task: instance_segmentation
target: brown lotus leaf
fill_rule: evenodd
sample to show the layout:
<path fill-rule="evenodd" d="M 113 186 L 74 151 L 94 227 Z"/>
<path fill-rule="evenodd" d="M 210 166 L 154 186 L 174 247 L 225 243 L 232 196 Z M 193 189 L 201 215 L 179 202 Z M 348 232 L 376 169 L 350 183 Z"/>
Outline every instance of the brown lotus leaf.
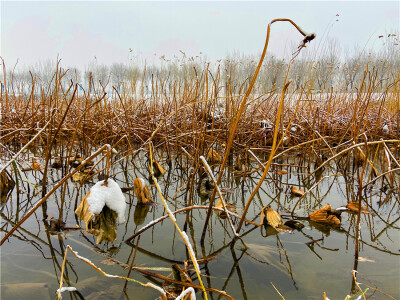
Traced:
<path fill-rule="evenodd" d="M 95 173 L 95 171 L 93 169 L 89 168 L 85 168 L 81 171 L 84 173 L 88 175 L 94 175 Z"/>
<path fill-rule="evenodd" d="M 283 222 L 281 217 L 278 212 L 277 212 L 270 207 L 267 207 L 265 210 L 265 218 L 268 224 L 269 225 L 276 229 L 278 226 L 283 225 Z"/>
<path fill-rule="evenodd" d="M 15 184 L 15 183 L 11 176 L 4 170 L 0 173 L 0 185 L 1 203 L 2 203 L 6 202 L 8 198 L 7 197 L 8 193 L 14 188 Z"/>
<path fill-rule="evenodd" d="M 110 209 L 105 205 L 99 215 L 93 216 L 89 209 L 89 205 L 87 202 L 90 192 L 81 200 L 81 201 L 75 212 L 78 217 L 85 222 L 87 232 L 97 237 L 96 241 L 97 245 L 103 241 L 110 242 L 115 242 L 117 235 L 117 220 L 118 214 L 114 211 Z"/>
<path fill-rule="evenodd" d="M 88 161 L 85 161 L 85 167 L 88 167 L 86 168 L 94 166 L 94 161 L 92 160 Z"/>
<path fill-rule="evenodd" d="M 86 226 L 86 231 L 89 232 L 89 224 L 92 220 L 93 219 L 93 215 L 89 212 L 89 205 L 87 202 L 87 200 L 90 194 L 90 191 L 89 191 L 84 198 L 83 198 L 75 211 L 75 213 L 78 217 L 79 219 L 83 220 Z"/>
<path fill-rule="evenodd" d="M 52 168 L 58 169 L 62 167 L 62 162 L 61 160 L 58 160 L 54 161 L 51 165 Z"/>
<path fill-rule="evenodd" d="M 166 171 L 164 169 L 158 161 L 154 158 L 153 159 L 153 172 L 155 177 L 160 177 L 164 175 Z M 149 165 L 150 167 L 150 162 Z"/>
<path fill-rule="evenodd" d="M 359 203 L 357 202 L 349 202 L 346 206 L 347 209 L 352 212 L 358 212 L 359 210 Z M 366 206 L 361 206 L 361 213 L 369 214 L 370 212 Z"/>
<path fill-rule="evenodd" d="M 63 230 L 64 230 L 65 226 L 65 222 L 61 219 L 57 219 L 50 216 L 47 217 L 50 217 L 49 222 L 48 230 L 51 232 L 59 232 Z"/>
<path fill-rule="evenodd" d="M 227 211 L 235 212 L 236 211 L 236 207 L 233 205 L 229 203 L 225 203 Z M 222 218 L 226 218 L 227 216 L 228 215 L 224 212 L 226 211 L 218 211 L 218 215 Z M 215 206 L 215 207 L 223 209 L 223 204 L 221 199 L 219 199 L 219 200 Z"/>
<path fill-rule="evenodd" d="M 32 160 L 32 163 L 31 168 L 36 171 L 40 171 L 41 169 L 41 167 L 40 162 L 39 164 L 36 160 Z"/>
<path fill-rule="evenodd" d="M 151 196 L 148 186 L 146 185 L 144 180 L 141 178 L 136 178 L 134 182 L 134 192 L 138 200 L 138 203 L 144 204 L 148 204 L 153 202 Z"/>
<path fill-rule="evenodd" d="M 79 173 L 75 173 L 72 177 L 72 181 L 75 182 L 81 182 L 81 183 L 85 181 L 85 180 L 89 178 L 88 174 L 84 172 L 77 172 Z"/>
<path fill-rule="evenodd" d="M 293 185 L 291 189 L 291 194 L 294 196 L 301 197 L 305 195 L 305 192 L 303 190 L 295 188 Z"/>
<path fill-rule="evenodd" d="M 71 166 L 76 168 L 77 167 L 84 161 L 84 159 L 79 157 L 80 158 L 74 158 L 74 159 L 69 161 L 69 163 Z"/>
<path fill-rule="evenodd" d="M 359 164 L 363 163 L 366 157 L 364 153 L 362 152 L 360 148 L 356 148 L 358 149 L 354 149 L 353 152 L 355 162 Z"/>
<path fill-rule="evenodd" d="M 203 174 L 200 178 L 198 188 L 198 190 L 200 197 L 205 198 L 207 198 L 210 194 L 214 186 L 206 174 Z"/>
<path fill-rule="evenodd" d="M 239 171 L 240 171 L 244 168 L 243 167 L 240 155 L 239 154 L 236 158 L 235 165 L 235 169 Z"/>
<path fill-rule="evenodd" d="M 279 170 L 275 173 L 277 173 L 277 175 L 281 176 L 287 174 L 288 172 L 284 170 Z"/>
<path fill-rule="evenodd" d="M 220 163 L 222 162 L 222 158 L 218 153 L 217 151 L 211 148 L 210 148 L 209 152 L 208 150 L 207 159 L 206 157 L 207 162 L 212 163 L 210 164 L 216 163 Z"/>
<path fill-rule="evenodd" d="M 310 220 L 319 223 L 321 223 L 336 226 L 340 226 L 341 222 L 340 212 L 334 211 L 332 210 L 330 205 L 328 203 L 327 205 L 320 209 L 314 212 L 309 216 Z"/>

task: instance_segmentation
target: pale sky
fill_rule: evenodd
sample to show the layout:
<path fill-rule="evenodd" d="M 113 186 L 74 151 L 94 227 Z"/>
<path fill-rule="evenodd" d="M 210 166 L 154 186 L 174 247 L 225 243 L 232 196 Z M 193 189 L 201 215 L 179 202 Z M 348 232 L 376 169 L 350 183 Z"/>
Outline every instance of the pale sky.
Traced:
<path fill-rule="evenodd" d="M 1 1 L 1 55 L 8 67 L 14 65 L 19 58 L 18 66 L 31 65 L 41 60 L 61 58 L 62 65 L 82 68 L 96 57 L 98 63 L 110 64 L 114 62 L 127 62 L 131 55 L 138 56 L 149 61 L 164 54 L 168 58 L 181 55 L 179 49 L 192 56 L 202 53 L 212 60 L 226 57 L 230 53 L 256 54 L 261 52 L 265 41 L 267 25 L 273 18 L 290 18 L 307 32 L 314 32 L 318 35 L 313 47 L 328 40 L 336 40 L 343 52 L 351 52 L 356 48 L 379 48 L 384 40 L 377 37 L 382 34 L 399 33 L 400 22 L 399 11 L 400 1 L 358 1 L 354 2 L 340 1 L 268 1 L 246 2 L 229 1 L 219 2 L 208 1 L 202 2 L 183 1 L 179 2 L 156 1 L 55 1 L 51 2 L 37 1 L 22 2 L 16 1 Z M 276 23 L 272 26 L 269 53 L 280 56 L 291 51 L 293 45 L 298 45 L 302 38 L 294 28 L 285 23 Z"/>

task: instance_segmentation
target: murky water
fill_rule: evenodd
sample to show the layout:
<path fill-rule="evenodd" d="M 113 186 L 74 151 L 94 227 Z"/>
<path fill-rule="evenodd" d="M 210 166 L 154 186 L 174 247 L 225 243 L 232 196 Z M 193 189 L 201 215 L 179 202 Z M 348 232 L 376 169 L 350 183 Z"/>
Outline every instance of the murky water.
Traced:
<path fill-rule="evenodd" d="M 363 206 L 367 203 L 372 214 L 361 214 L 360 260 L 355 261 L 355 226 L 358 215 L 342 212 L 342 227 L 334 229 L 310 223 L 306 220 L 299 220 L 305 227 L 299 231 L 277 234 L 267 228 L 250 225 L 242 226 L 241 239 L 232 244 L 233 235 L 226 219 L 221 219 L 214 211 L 203 244 L 200 242 L 206 214 L 205 210 L 196 209 L 177 215 L 177 224 L 187 232 L 198 258 L 209 258 L 208 262 L 200 264 L 205 287 L 223 290 L 236 299 L 282 299 L 272 285 L 287 299 L 321 299 L 324 291 L 330 299 L 344 299 L 346 295 L 359 291 L 353 282 L 352 270 L 358 270 L 358 281 L 371 287 L 369 291 L 370 299 L 386 299 L 376 288 L 399 299 L 400 262 L 399 205 L 398 175 L 393 174 L 397 190 L 390 187 L 387 180 L 379 180 L 363 191 Z M 136 239 L 130 244 L 123 241 L 148 223 L 166 213 L 154 186 L 150 185 L 152 196 L 159 205 L 143 208 L 137 207 L 133 190 L 125 193 L 128 207 L 125 224 L 119 225 L 117 239 L 114 243 L 96 245 L 96 238 L 83 230 L 73 230 L 51 235 L 45 228 L 41 208 L 29 218 L 1 248 L 1 281 L 2 299 L 16 299 L 24 296 L 30 299 L 53 299 L 58 286 L 65 247 L 69 245 L 82 256 L 90 260 L 108 274 L 127 276 L 126 264 L 130 264 L 135 251 Z M 299 198 L 290 195 L 291 185 L 306 191 L 317 181 L 308 177 L 308 167 L 314 167 L 301 157 L 291 156 L 277 161 L 282 164 L 301 165 L 305 167 L 275 165 L 270 169 L 275 183 L 267 178 L 250 208 L 247 218 L 259 223 L 261 207 L 269 205 L 284 216 L 288 216 Z M 171 266 L 176 263 L 184 269 L 183 262 L 190 259 L 183 241 L 170 220 L 166 219 L 141 234 L 135 259 L 135 266 L 167 269 L 152 269 L 148 271 L 172 278 Z M 67 259 L 64 286 L 75 286 L 86 299 L 156 299 L 160 294 L 156 291 L 130 282 L 124 294 L 124 280 L 104 277 L 95 270 L 69 253 Z M 337 169 L 337 165 L 332 163 L 320 176 L 328 176 L 300 202 L 296 209 L 296 216 L 305 216 L 328 203 L 334 208 L 346 205 L 348 201 L 354 201 L 357 194 L 359 173 L 349 162 L 345 171 Z M 172 166 L 163 165 L 168 173 L 158 180 L 171 211 L 190 205 L 207 205 L 208 201 L 200 198 L 195 188 L 187 189 L 190 162 L 180 157 L 172 160 Z M 9 201 L 2 208 L 2 226 L 3 236 L 41 197 L 35 186 L 41 179 L 41 172 L 27 171 L 25 175 L 30 184 L 25 180 L 18 198 L 15 189 Z M 222 186 L 227 189 L 226 200 L 237 207 L 237 213 L 241 214 L 243 205 L 256 185 L 261 174 L 256 172 L 245 178 L 228 167 Z M 112 166 L 112 177 L 123 187 L 132 187 L 135 177 L 149 178 L 145 157 L 138 155 L 134 160 L 128 159 L 119 160 Z M 77 220 L 73 209 L 97 180 L 84 184 L 69 182 L 62 217 L 68 227 L 75 227 Z M 59 218 L 61 188 L 48 200 L 47 215 Z M 145 283 L 150 281 L 162 287 L 165 281 L 132 271 L 130 277 Z M 50 174 L 49 190 L 62 176 L 62 171 L 53 169 Z M 198 284 L 194 269 L 189 269 L 193 283 Z M 65 292 L 63 298 L 80 299 L 76 296 Z M 218 294 L 209 293 L 210 299 L 223 299 Z M 276 175 L 278 169 L 286 170 L 288 174 Z M 233 218 L 233 225 L 237 227 L 239 219 Z M 252 161 L 252 170 L 259 166 Z M 201 291 L 196 294 L 201 299 Z"/>

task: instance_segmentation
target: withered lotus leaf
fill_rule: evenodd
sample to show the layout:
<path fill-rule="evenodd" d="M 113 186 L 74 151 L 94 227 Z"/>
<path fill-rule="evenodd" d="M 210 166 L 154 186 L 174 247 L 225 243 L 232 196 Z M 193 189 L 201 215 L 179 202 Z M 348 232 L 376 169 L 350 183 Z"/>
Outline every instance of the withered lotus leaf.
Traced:
<path fill-rule="evenodd" d="M 243 169 L 243 165 L 242 164 L 240 155 L 239 154 L 236 158 L 235 165 L 235 169 L 239 171 L 241 171 Z"/>
<path fill-rule="evenodd" d="M 347 209 L 352 212 L 358 212 L 359 210 L 359 203 L 357 202 L 349 202 L 346 206 Z M 361 213 L 369 214 L 370 212 L 366 206 L 361 206 Z"/>
<path fill-rule="evenodd" d="M 278 212 L 277 212 L 270 207 L 267 207 L 265 210 L 265 217 L 268 224 L 273 227 L 276 228 L 279 226 L 283 225 L 283 222 L 281 217 Z"/>
<path fill-rule="evenodd" d="M 84 198 L 83 198 L 75 211 L 75 213 L 78 217 L 79 218 L 85 222 L 86 227 L 86 231 L 88 231 L 89 228 L 88 227 L 89 222 L 92 221 L 93 217 L 89 210 L 89 205 L 87 202 L 87 198 L 89 197 L 90 193 L 90 191 L 89 191 Z"/>
<path fill-rule="evenodd" d="M 275 173 L 277 173 L 277 175 L 281 176 L 287 174 L 288 172 L 284 170 L 279 170 Z"/>
<path fill-rule="evenodd" d="M 39 163 L 35 160 L 33 160 L 32 163 L 31 168 L 36 171 L 40 171 L 41 169 L 41 167 L 40 163 Z"/>
<path fill-rule="evenodd" d="M 62 167 L 62 162 L 61 160 L 58 160 L 54 161 L 51 165 L 51 167 L 57 169 Z"/>
<path fill-rule="evenodd" d="M 138 200 L 138 203 L 144 204 L 148 204 L 153 202 L 151 196 L 148 186 L 146 185 L 144 180 L 141 178 L 136 178 L 134 182 L 134 192 Z"/>
<path fill-rule="evenodd" d="M 305 192 L 303 190 L 295 188 L 293 185 L 291 189 L 291 194 L 295 196 L 300 197 L 304 196 Z"/>
<path fill-rule="evenodd" d="M 74 159 L 69 161 L 69 164 L 73 167 L 75 168 L 79 166 L 84 160 L 83 158 L 77 157 L 79 158 L 74 158 Z"/>
<path fill-rule="evenodd" d="M 85 178 L 88 178 L 87 174 L 83 172 L 77 172 L 79 173 L 75 173 L 72 177 L 72 181 L 75 182 L 84 182 Z"/>
<path fill-rule="evenodd" d="M 82 183 L 92 178 L 93 174 L 95 174 L 96 173 L 92 170 L 88 168 L 86 168 L 80 171 L 81 172 L 75 173 L 72 177 L 72 181 L 74 182 L 78 182 Z"/>
<path fill-rule="evenodd" d="M 229 203 L 225 203 L 227 210 L 232 212 L 236 212 L 236 207 L 233 205 Z M 227 216 L 228 215 L 224 212 L 226 211 L 218 211 L 218 215 L 222 218 L 226 218 Z M 215 207 L 219 208 L 223 208 L 223 204 L 221 199 L 219 199 L 219 200 L 215 206 Z"/>
<path fill-rule="evenodd" d="M 215 206 L 215 207 L 219 208 L 223 208 L 223 204 L 221 199 L 219 199 L 219 200 Z"/>
<path fill-rule="evenodd" d="M 110 209 L 105 205 L 99 215 L 94 216 L 89 210 L 89 204 L 86 202 L 90 195 L 90 191 L 81 201 L 79 205 L 75 211 L 75 214 L 85 223 L 87 232 L 97 237 L 96 243 L 98 244 L 104 241 L 112 242 L 116 240 L 117 234 L 117 220 L 118 214 L 114 211 Z"/>
<path fill-rule="evenodd" d="M 0 185 L 1 203 L 2 203 L 6 202 L 8 198 L 7 197 L 8 193 L 14 188 L 15 184 L 14 180 L 12 178 L 6 171 L 7 170 L 3 170 L 0 174 Z"/>
<path fill-rule="evenodd" d="M 153 172 L 155 177 L 160 177 L 164 175 L 166 171 L 165 170 L 158 161 L 154 158 L 153 159 Z M 150 161 L 149 163 L 149 169 L 150 167 Z"/>
<path fill-rule="evenodd" d="M 340 212 L 332 210 L 330 205 L 328 203 L 327 205 L 309 215 L 310 220 L 319 223 L 321 223 L 336 226 L 340 226 L 341 222 Z"/>
<path fill-rule="evenodd" d="M 201 198 L 208 198 L 214 186 L 211 182 L 207 175 L 202 175 L 199 180 L 198 189 L 199 194 Z"/>
<path fill-rule="evenodd" d="M 51 217 L 48 214 L 48 217 L 50 217 L 47 229 L 51 232 L 59 232 L 65 229 L 65 223 L 62 219 L 58 219 Z"/>
<path fill-rule="evenodd" d="M 211 148 L 210 148 L 209 152 L 208 150 L 207 159 L 206 157 L 207 162 L 212 163 L 210 164 L 216 163 L 220 163 L 222 162 L 222 158 L 221 157 L 218 153 L 218 152 Z"/>

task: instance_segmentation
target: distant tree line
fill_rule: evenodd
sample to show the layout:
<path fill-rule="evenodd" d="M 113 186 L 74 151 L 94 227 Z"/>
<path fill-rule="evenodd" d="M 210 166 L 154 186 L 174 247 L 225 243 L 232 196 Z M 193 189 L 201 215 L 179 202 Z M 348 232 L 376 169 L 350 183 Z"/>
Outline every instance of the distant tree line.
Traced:
<path fill-rule="evenodd" d="M 186 83 L 195 80 L 202 82 L 207 78 L 222 93 L 228 90 L 232 94 L 242 94 L 248 86 L 258 64 L 259 56 L 235 53 L 215 62 L 210 62 L 205 56 L 188 57 L 182 52 L 184 57 L 168 60 L 162 55 L 159 62 L 154 64 L 138 63 L 115 63 L 110 66 L 93 61 L 86 66 L 85 70 L 80 70 L 74 67 L 68 68 L 58 65 L 58 76 L 62 75 L 61 80 L 62 86 L 67 86 L 71 84 L 78 84 L 81 89 L 91 93 L 116 91 L 120 93 L 131 94 L 140 90 L 146 95 L 152 94 L 157 84 L 157 92 L 168 93 L 175 87 L 181 87 Z M 334 42 L 327 42 L 323 50 L 317 55 L 306 54 L 298 57 L 290 64 L 290 60 L 278 58 L 270 55 L 265 59 L 253 91 L 256 95 L 279 89 L 283 84 L 289 65 L 290 69 L 288 79 L 292 81 L 291 90 L 295 91 L 303 89 L 313 90 L 321 93 L 328 92 L 333 88 L 337 91 L 346 92 L 356 91 L 362 82 L 374 81 L 376 91 L 384 91 L 387 86 L 400 79 L 400 49 L 398 35 L 390 33 L 385 39 L 385 47 L 378 53 L 368 53 L 363 50 L 357 51 L 351 55 L 341 56 L 340 47 Z M 26 68 L 22 71 L 7 69 L 6 74 L 6 84 L 8 93 L 31 93 L 33 88 L 38 93 L 51 89 L 55 79 L 56 61 L 47 60 Z M 4 74 L 1 78 L 2 87 L 4 91 Z"/>

